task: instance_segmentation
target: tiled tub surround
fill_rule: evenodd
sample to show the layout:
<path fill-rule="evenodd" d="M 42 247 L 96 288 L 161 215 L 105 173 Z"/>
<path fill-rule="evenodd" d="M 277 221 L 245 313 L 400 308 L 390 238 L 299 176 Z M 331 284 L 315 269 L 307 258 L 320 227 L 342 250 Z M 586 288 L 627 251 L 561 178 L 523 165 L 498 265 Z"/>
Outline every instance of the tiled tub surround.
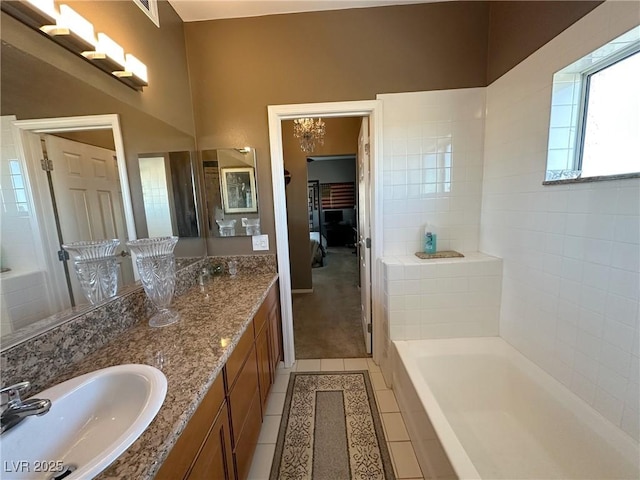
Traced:
<path fill-rule="evenodd" d="M 167 377 L 168 389 L 164 403 L 153 422 L 134 444 L 97 478 L 104 479 L 121 478 L 152 479 L 207 391 L 219 373 L 271 287 L 277 279 L 277 273 L 243 273 L 241 264 L 237 277 L 232 278 L 225 274 L 214 279 L 204 286 L 193 286 L 174 300 L 171 306 L 181 314 L 181 320 L 175 324 L 161 328 L 150 328 L 145 321 L 139 321 L 126 330 L 126 334 L 118 337 L 100 348 L 93 348 L 91 353 L 56 377 L 51 383 L 57 383 L 84 373 L 119 364 L 136 363 L 149 364 L 160 368 Z"/>
<path fill-rule="evenodd" d="M 383 256 L 410 255 L 421 249 L 425 224 L 430 223 L 437 227 L 438 250 L 478 251 L 483 162 L 485 88 L 480 88 L 377 95 L 383 103 L 383 163 L 382 167 L 384 236 Z"/>
<path fill-rule="evenodd" d="M 504 270 L 499 331 L 501 336 L 636 440 L 640 438 L 640 179 L 631 179 L 581 184 L 543 186 L 547 156 L 553 73 L 639 24 L 640 3 L 606 1 L 485 89 L 379 95 L 384 105 L 383 211 L 385 256 L 411 255 L 419 249 L 425 222 L 443 226 L 438 239 L 439 248 L 450 248 L 464 252 L 478 250 L 503 259 Z M 425 146 L 447 143 L 446 127 L 451 127 L 452 158 L 450 192 L 445 192 L 447 170 L 434 178 L 432 171 L 424 172 Z M 467 123 L 456 116 L 464 112 L 464 93 L 478 92 L 478 115 Z M 382 370 L 390 383 L 389 339 L 377 340 Z M 458 155 L 457 141 L 469 141 L 468 155 Z M 388 317 L 382 317 L 383 331 L 389 333 Z M 479 240 L 470 227 L 475 223 L 479 229 Z"/>
<path fill-rule="evenodd" d="M 636 440 L 640 439 L 640 327 L 639 312 L 640 290 L 640 178 L 579 184 L 543 186 L 547 153 L 553 73 L 639 24 L 640 2 L 605 2 L 544 46 L 488 87 L 480 248 L 483 252 L 503 258 L 504 266 L 500 335 Z"/>
<path fill-rule="evenodd" d="M 384 307 L 390 340 L 410 340 L 449 337 L 494 336 L 499 334 L 499 316 L 502 280 L 502 259 L 471 251 L 461 258 L 421 260 L 415 256 L 384 257 L 383 261 L 384 289 Z"/>

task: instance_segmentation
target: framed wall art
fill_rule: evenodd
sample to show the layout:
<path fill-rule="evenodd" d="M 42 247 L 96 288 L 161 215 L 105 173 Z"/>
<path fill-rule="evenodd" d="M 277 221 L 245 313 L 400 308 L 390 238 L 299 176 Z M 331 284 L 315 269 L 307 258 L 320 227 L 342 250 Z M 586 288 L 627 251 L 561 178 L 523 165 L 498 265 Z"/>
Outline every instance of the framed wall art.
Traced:
<path fill-rule="evenodd" d="M 224 213 L 228 214 L 241 213 L 254 213 L 258 211 L 257 203 L 256 190 L 255 171 L 253 167 L 235 167 L 231 168 L 221 168 L 221 190 Z"/>

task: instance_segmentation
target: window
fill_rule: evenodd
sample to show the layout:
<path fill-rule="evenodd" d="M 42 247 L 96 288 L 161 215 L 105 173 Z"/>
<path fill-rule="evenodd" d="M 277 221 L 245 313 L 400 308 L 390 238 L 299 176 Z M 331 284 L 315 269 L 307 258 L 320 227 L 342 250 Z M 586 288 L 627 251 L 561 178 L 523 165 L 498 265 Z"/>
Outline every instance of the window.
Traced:
<path fill-rule="evenodd" d="M 640 27 L 637 27 L 554 74 L 549 134 L 546 182 L 587 178 L 598 179 L 619 175 L 640 174 L 640 83 Z"/>
<path fill-rule="evenodd" d="M 9 160 L 9 171 L 14 199 L 13 206 L 15 208 L 14 213 L 18 216 L 29 216 L 29 202 L 28 202 L 26 189 L 22 172 L 19 162 L 16 160 Z"/>

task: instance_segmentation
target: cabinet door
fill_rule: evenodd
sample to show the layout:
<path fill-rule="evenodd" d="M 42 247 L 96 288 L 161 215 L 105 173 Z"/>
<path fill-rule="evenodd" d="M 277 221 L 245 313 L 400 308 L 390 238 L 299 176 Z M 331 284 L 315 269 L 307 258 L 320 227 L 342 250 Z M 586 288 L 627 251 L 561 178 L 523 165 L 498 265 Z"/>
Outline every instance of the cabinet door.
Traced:
<path fill-rule="evenodd" d="M 228 395 L 228 404 L 231 414 L 232 433 L 233 445 L 236 445 L 245 423 L 251 404 L 254 394 L 258 394 L 258 372 L 255 348 L 252 343 L 250 352 L 243 367 L 237 377 L 236 382 Z"/>
<path fill-rule="evenodd" d="M 257 389 L 251 401 L 251 405 L 248 411 L 244 428 L 236 444 L 234 454 L 237 480 L 246 480 L 249 474 L 253 455 L 255 451 L 259 436 L 261 427 L 261 419 L 260 398 Z"/>
<path fill-rule="evenodd" d="M 154 479 L 159 480 L 176 480 L 185 478 L 211 430 L 211 427 L 219 416 L 225 400 L 223 376 L 219 375 L 212 386 L 203 399 L 200 405 L 180 436 Z M 224 412 L 228 411 L 225 405 Z"/>
<path fill-rule="evenodd" d="M 264 410 L 271 384 L 272 376 L 271 368 L 269 342 L 268 343 L 269 327 L 267 323 L 261 331 L 256 339 L 256 349 L 258 365 L 259 384 L 262 410 Z"/>
<path fill-rule="evenodd" d="M 270 366 L 273 378 L 275 378 L 275 371 L 281 358 L 281 354 L 282 336 L 281 331 L 280 308 L 279 299 L 277 296 L 275 301 L 272 305 L 269 311 L 267 325 L 269 329 Z"/>
<path fill-rule="evenodd" d="M 221 410 L 187 478 L 189 480 L 231 480 L 234 478 L 233 467 L 233 462 L 228 411 L 225 403 Z"/>

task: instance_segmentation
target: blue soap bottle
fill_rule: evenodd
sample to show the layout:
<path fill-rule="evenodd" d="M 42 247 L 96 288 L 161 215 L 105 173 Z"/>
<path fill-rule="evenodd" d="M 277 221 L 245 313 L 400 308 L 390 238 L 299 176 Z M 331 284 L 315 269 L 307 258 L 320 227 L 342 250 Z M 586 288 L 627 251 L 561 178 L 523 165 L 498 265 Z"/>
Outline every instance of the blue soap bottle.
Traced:
<path fill-rule="evenodd" d="M 435 254 L 437 250 L 437 236 L 434 229 L 432 225 L 428 224 L 425 228 L 424 239 L 424 253 L 429 254 Z"/>

